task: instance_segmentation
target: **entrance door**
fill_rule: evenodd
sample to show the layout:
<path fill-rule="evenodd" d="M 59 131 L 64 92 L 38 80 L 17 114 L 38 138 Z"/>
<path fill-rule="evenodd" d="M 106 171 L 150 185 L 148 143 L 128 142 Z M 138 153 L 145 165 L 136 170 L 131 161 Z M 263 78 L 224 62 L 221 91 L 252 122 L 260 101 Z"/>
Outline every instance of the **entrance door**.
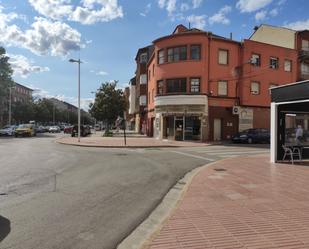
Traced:
<path fill-rule="evenodd" d="M 220 141 L 221 139 L 221 119 L 214 119 L 214 141 Z"/>
<path fill-rule="evenodd" d="M 183 140 L 184 129 L 183 122 L 183 117 L 179 118 L 180 117 L 176 117 L 175 122 L 175 140 L 181 141 L 182 140 Z"/>

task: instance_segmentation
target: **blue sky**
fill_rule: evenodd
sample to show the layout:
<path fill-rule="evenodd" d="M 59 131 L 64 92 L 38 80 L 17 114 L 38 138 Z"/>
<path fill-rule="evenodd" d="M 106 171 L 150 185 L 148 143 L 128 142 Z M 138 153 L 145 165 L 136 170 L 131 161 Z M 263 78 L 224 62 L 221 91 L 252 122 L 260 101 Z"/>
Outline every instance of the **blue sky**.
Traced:
<path fill-rule="evenodd" d="M 171 33 L 178 24 L 190 25 L 227 37 L 231 31 L 235 40 L 239 40 L 250 37 L 254 26 L 264 23 L 296 29 L 309 29 L 309 0 L 303 0 L 137 0 L 14 0 L 0 0 L 0 42 L 6 49 L 14 70 L 14 81 L 32 87 L 41 96 L 55 96 L 60 99 L 76 104 L 77 88 L 77 65 L 69 63 L 67 59 L 80 57 L 83 62 L 81 69 L 81 87 L 82 107 L 86 107 L 95 95 L 90 92 L 95 91 L 103 81 L 119 80 L 119 87 L 125 87 L 128 83 L 129 79 L 134 76 L 135 66 L 134 58 L 139 47 L 148 46 L 154 39 Z"/>

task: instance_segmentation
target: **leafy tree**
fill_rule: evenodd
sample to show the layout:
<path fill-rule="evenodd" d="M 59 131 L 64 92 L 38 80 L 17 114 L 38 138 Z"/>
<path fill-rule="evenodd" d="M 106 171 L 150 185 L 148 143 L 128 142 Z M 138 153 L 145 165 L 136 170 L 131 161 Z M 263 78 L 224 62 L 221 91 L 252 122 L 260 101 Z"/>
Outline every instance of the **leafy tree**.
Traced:
<path fill-rule="evenodd" d="M 90 114 L 98 120 L 103 121 L 110 125 L 115 122 L 118 116 L 122 117 L 124 112 L 126 108 L 126 101 L 124 97 L 123 91 L 121 89 L 117 89 L 117 85 L 118 81 L 108 82 L 102 83 L 101 87 L 97 91 L 94 103 L 90 105 Z"/>
<path fill-rule="evenodd" d="M 8 115 L 7 111 L 9 91 L 9 87 L 14 85 L 14 83 L 12 79 L 12 75 L 13 71 L 8 61 L 9 59 L 4 48 L 0 46 L 0 124 L 6 122 L 6 120 Z"/>
<path fill-rule="evenodd" d="M 33 102 L 29 102 L 21 103 L 23 102 L 18 102 L 13 104 L 12 107 L 12 119 L 14 123 L 18 124 L 23 123 L 27 123 L 31 120 L 34 120 L 35 114 L 34 104 Z"/>

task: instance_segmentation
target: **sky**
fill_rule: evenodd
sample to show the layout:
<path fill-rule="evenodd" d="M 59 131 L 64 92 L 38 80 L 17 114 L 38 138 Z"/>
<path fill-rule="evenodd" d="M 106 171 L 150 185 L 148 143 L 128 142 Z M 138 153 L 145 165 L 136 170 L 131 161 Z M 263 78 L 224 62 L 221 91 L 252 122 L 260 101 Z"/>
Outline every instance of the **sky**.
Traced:
<path fill-rule="evenodd" d="M 309 29 L 309 0 L 117 0 L 0 0 L 0 45 L 5 48 L 14 72 L 13 79 L 17 82 L 35 90 L 33 95 L 43 97 L 55 97 L 59 99 L 76 105 L 77 99 L 78 65 L 68 62 L 71 58 L 76 59 L 80 58 L 82 62 L 81 67 L 81 105 L 85 110 L 94 98 L 94 93 L 104 81 L 119 80 L 118 87 L 123 88 L 127 86 L 129 81 L 134 75 L 136 67 L 134 59 L 138 48 L 150 45 L 153 40 L 171 33 L 178 24 L 182 24 L 207 31 L 227 37 L 232 31 L 234 40 L 240 40 L 248 38 L 252 34 L 254 26 L 264 23 L 278 26 L 282 26 L 298 30 Z"/>

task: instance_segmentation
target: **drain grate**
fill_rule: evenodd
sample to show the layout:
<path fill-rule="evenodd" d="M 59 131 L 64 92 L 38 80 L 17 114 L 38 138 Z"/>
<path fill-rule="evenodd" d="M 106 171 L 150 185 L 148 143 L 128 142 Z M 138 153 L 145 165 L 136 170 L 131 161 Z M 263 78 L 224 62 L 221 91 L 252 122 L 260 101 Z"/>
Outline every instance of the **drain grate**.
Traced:
<path fill-rule="evenodd" d="M 226 169 L 222 168 L 216 168 L 213 170 L 221 172 L 223 171 L 226 171 Z"/>

